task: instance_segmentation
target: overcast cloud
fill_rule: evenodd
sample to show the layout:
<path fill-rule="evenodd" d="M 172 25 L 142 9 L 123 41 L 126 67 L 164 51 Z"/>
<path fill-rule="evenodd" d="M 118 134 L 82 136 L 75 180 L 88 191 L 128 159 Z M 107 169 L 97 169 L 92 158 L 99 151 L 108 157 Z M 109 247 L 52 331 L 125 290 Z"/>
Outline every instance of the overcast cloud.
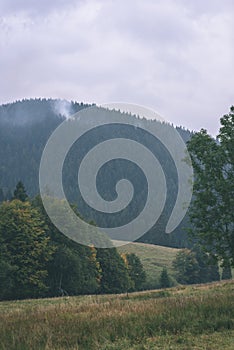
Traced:
<path fill-rule="evenodd" d="M 234 101 L 233 75 L 234 59 L 233 1 L 199 0 L 147 0 L 143 1 L 133 0 L 78 0 L 37 1 L 31 0 L 0 0 L 0 104 L 22 98 L 37 97 L 58 97 L 72 100 L 101 103 L 108 102 L 131 102 L 151 107 L 168 120 L 177 125 L 182 125 L 190 129 L 197 130 L 203 127 L 213 134 L 217 133 L 220 116 L 227 112 Z"/>

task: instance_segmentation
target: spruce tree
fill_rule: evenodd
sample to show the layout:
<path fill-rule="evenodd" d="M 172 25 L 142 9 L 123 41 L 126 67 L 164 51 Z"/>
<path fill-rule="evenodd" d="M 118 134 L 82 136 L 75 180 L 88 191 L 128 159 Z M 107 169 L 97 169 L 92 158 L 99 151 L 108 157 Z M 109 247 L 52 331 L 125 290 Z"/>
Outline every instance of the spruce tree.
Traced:
<path fill-rule="evenodd" d="M 19 181 L 16 186 L 16 190 L 15 188 L 14 193 L 13 199 L 17 199 L 23 202 L 26 202 L 28 200 L 28 196 L 26 192 L 25 188 L 22 182 L 20 181 Z"/>
<path fill-rule="evenodd" d="M 167 268 L 164 267 L 160 275 L 160 287 L 163 288 L 167 288 L 171 286 L 170 279 L 168 273 Z"/>
<path fill-rule="evenodd" d="M 146 274 L 142 265 L 141 261 L 137 255 L 133 253 L 128 253 L 126 254 L 121 254 L 127 268 L 129 276 L 131 281 L 131 285 L 129 289 L 129 291 L 141 290 L 146 280 Z"/>

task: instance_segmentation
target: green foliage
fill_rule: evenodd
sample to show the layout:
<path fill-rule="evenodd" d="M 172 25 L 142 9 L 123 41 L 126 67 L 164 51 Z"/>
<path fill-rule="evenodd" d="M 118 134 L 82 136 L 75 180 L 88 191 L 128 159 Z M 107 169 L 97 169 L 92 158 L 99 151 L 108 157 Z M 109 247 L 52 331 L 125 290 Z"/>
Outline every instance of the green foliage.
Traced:
<path fill-rule="evenodd" d="M 203 250 L 201 246 L 197 245 L 195 246 L 194 246 L 192 250 L 195 254 L 199 267 L 199 275 L 198 282 L 201 283 L 216 281 L 220 280 L 219 269 L 217 259 L 215 259 L 209 254 Z"/>
<path fill-rule="evenodd" d="M 145 275 L 140 261 L 133 253 L 128 256 L 128 266 L 125 265 L 124 261 L 116 249 L 96 249 L 92 247 L 83 246 L 69 239 L 58 231 L 52 223 L 44 210 L 41 199 L 38 195 L 31 203 L 14 199 L 10 202 L 4 202 L 0 207 L 0 299 L 15 299 L 31 297 L 87 294 L 100 293 L 117 293 L 126 292 L 131 289 L 139 289 L 144 281 Z"/>
<path fill-rule="evenodd" d="M 1 248 L 0 261 L 0 300 L 4 300 L 12 298 L 15 285 L 14 278 L 15 278 L 15 274 L 17 271 L 17 266 L 14 266 L 9 263 L 6 258 L 7 257 L 2 254 L 2 250 Z"/>
<path fill-rule="evenodd" d="M 194 190 L 194 199 L 191 206 L 190 217 L 193 227 L 191 231 L 193 237 L 211 254 L 216 258 L 217 256 L 221 260 L 227 260 L 234 266 L 234 164 L 234 107 L 232 107 L 230 113 L 221 118 L 221 126 L 217 141 L 208 135 L 205 129 L 194 135 L 187 145 L 191 156 L 195 173 Z"/>
<path fill-rule="evenodd" d="M 232 279 L 232 273 L 230 265 L 228 262 L 226 262 L 223 264 L 222 271 L 222 277 L 221 275 L 222 280 L 225 280 Z"/>
<path fill-rule="evenodd" d="M 118 293 L 127 292 L 132 285 L 131 282 L 126 265 L 125 265 L 124 261 L 115 248 L 111 248 L 107 249 L 97 249 L 97 259 L 99 262 L 101 270 L 100 293 Z"/>
<path fill-rule="evenodd" d="M 129 291 L 132 291 L 141 290 L 146 280 L 146 274 L 143 268 L 143 266 L 139 258 L 136 254 L 132 253 L 128 254 L 122 254 L 122 257 L 126 265 L 130 279 L 132 283 L 131 288 L 130 286 Z"/>
<path fill-rule="evenodd" d="M 176 272 L 177 281 L 182 284 L 191 284 L 198 283 L 199 279 L 199 265 L 197 261 L 195 253 L 187 249 L 183 249 L 177 254 L 176 258 L 173 262 L 173 265 Z"/>
<path fill-rule="evenodd" d="M 43 206 L 40 196 L 36 196 L 33 201 L 33 206 L 37 208 L 40 212 L 42 219 L 46 222 L 48 234 L 55 249 L 53 257 L 48 266 L 49 275 L 48 278 L 49 291 L 50 295 L 59 295 L 63 289 L 69 295 L 86 294 L 98 292 L 100 275 L 99 266 L 96 257 L 96 250 L 91 247 L 86 247 L 79 244 L 62 234 L 53 224 L 47 214 Z M 54 200 L 53 204 L 56 211 L 56 205 L 59 214 L 60 206 Z"/>
<path fill-rule="evenodd" d="M 207 253 L 197 244 L 192 250 L 185 249 L 180 251 L 177 255 L 175 261 L 174 259 L 173 265 L 177 275 L 177 281 L 182 284 L 205 283 L 215 281 L 220 281 L 219 269 L 217 261 L 218 260 L 214 260 L 212 256 Z"/>
<path fill-rule="evenodd" d="M 162 288 L 166 288 L 171 287 L 171 282 L 169 277 L 168 272 L 166 268 L 163 268 L 163 269 L 160 275 L 160 287 Z"/>
<path fill-rule="evenodd" d="M 82 270 L 83 265 L 79 254 L 73 250 L 65 246 L 60 245 L 56 246 L 56 251 L 51 262 L 48 267 L 49 276 L 48 277 L 48 282 L 50 289 L 51 295 L 62 295 L 64 292 L 68 295 L 76 295 L 81 293 L 83 288 L 84 278 L 84 274 Z"/>
<path fill-rule="evenodd" d="M 2 270 L 4 270 L 4 264 L 9 273 L 5 275 L 6 280 L 1 285 L 5 290 L 4 284 L 7 283 L 7 278 L 11 281 L 7 292 L 3 291 L 7 298 L 23 298 L 31 296 L 40 296 L 44 295 L 47 289 L 45 282 L 47 275 L 46 263 L 50 260 L 53 251 L 49 243 L 49 238 L 46 233 L 45 223 L 41 219 L 39 212 L 31 206 L 30 202 L 22 202 L 18 200 L 14 200 L 11 202 L 4 202 L 0 207 L 0 230 L 2 257 Z"/>
<path fill-rule="evenodd" d="M 22 182 L 20 181 L 19 181 L 16 186 L 16 190 L 15 188 L 14 193 L 13 199 L 17 199 L 23 202 L 27 201 L 28 200 L 28 196 L 26 192 L 25 188 Z"/>
<path fill-rule="evenodd" d="M 96 249 L 92 247 L 83 246 L 69 239 L 58 231 L 56 227 L 52 224 L 43 207 L 41 199 L 38 195 L 31 203 L 15 199 L 10 202 L 3 202 L 0 208 L 0 299 L 15 299 L 42 296 L 74 295 L 96 293 L 118 293 L 127 291 L 132 288 L 139 288 L 145 276 L 140 261 L 134 254 L 129 256 L 129 270 L 116 249 Z M 18 190 L 15 195 L 23 192 Z M 132 280 L 129 275 L 131 270 Z M 17 189 L 24 187 L 20 185 Z M 137 282 L 139 287 L 135 287 Z"/>

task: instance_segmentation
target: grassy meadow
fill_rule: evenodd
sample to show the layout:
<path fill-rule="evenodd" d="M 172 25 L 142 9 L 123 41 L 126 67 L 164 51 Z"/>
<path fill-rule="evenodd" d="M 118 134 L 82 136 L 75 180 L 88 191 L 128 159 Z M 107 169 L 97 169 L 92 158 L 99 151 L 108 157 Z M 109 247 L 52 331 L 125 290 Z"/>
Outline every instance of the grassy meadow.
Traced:
<path fill-rule="evenodd" d="M 187 350 L 192 349 L 209 350 L 224 349 L 229 350 L 233 349 L 234 339 L 234 281 L 225 281 L 210 284 L 187 286 L 179 286 L 168 289 L 117 295 L 84 296 L 5 302 L 0 302 L 0 349 L 9 350 L 71 349 L 86 350 L 123 350 L 180 349 Z"/>

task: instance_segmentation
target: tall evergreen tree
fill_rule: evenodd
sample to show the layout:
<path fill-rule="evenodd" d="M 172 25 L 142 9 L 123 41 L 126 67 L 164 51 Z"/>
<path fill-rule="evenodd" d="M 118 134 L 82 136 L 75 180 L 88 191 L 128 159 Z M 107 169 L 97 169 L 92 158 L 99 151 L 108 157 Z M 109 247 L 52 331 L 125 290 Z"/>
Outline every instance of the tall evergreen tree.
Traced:
<path fill-rule="evenodd" d="M 23 202 L 27 201 L 28 200 L 28 196 L 26 192 L 25 188 L 22 182 L 20 181 L 19 181 L 16 186 L 16 190 L 15 188 L 14 193 L 13 199 L 17 199 Z"/>
<path fill-rule="evenodd" d="M 129 254 L 122 254 L 123 259 L 127 267 L 128 273 L 130 278 L 132 282 L 132 285 L 129 290 L 141 290 L 146 280 L 146 274 L 144 270 L 143 266 L 139 258 L 136 254 L 132 253 L 127 253 Z"/>
<path fill-rule="evenodd" d="M 163 288 L 167 288 L 171 286 L 171 284 L 167 269 L 165 268 L 164 267 L 160 275 L 160 287 Z"/>

